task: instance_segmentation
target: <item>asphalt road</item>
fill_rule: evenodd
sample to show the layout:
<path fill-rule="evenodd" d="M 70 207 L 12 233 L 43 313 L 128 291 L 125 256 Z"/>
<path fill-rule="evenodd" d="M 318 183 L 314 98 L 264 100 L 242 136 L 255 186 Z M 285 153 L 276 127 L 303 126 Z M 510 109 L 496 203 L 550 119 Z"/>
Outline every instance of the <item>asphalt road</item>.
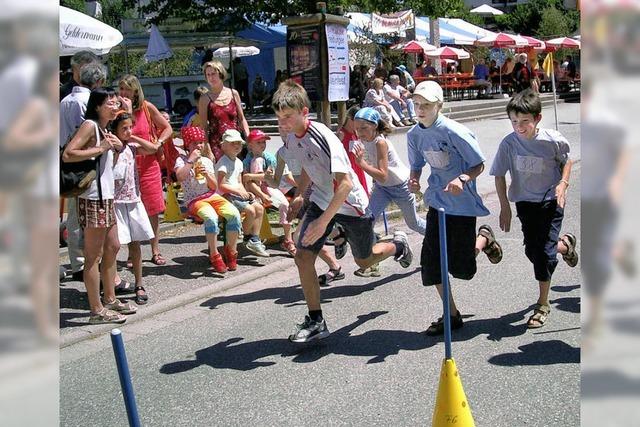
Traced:
<path fill-rule="evenodd" d="M 323 308 L 332 336 L 314 345 L 293 345 L 285 339 L 306 312 L 296 270 L 291 260 L 279 261 L 272 273 L 233 288 L 122 327 L 142 425 L 235 425 L 239 426 L 368 425 L 410 426 L 430 424 L 444 351 L 442 340 L 426 336 L 423 331 L 443 310 L 435 290 L 421 287 L 417 259 L 408 270 L 389 260 L 383 263 L 383 277 L 367 279 L 354 276 L 355 265 L 348 254 L 343 263 L 347 278 L 322 291 Z M 452 280 L 454 296 L 465 319 L 465 326 L 453 334 L 453 354 L 477 426 L 577 426 L 580 422 L 580 271 L 560 262 L 552 284 L 550 320 L 541 330 L 526 330 L 525 323 L 537 298 L 537 285 L 523 251 L 518 225 L 509 233 L 496 232 L 506 254 L 501 264 L 491 265 L 482 254 L 478 261 L 478 273 L 471 282 Z M 60 425 L 124 425 L 126 416 L 108 334 L 60 349 Z M 172 261 L 165 272 L 153 267 L 148 279 L 153 298 L 177 297 L 176 289 L 191 290 L 199 283 L 222 281 L 206 273 L 183 272 L 206 263 L 196 229 L 180 231 L 181 241 L 162 242 Z M 481 146 L 490 160 L 509 122 L 499 119 L 466 124 L 481 137 Z M 571 141 L 574 158 L 579 159 L 579 104 L 560 104 L 561 130 Z M 580 236 L 579 161 L 574 170 L 563 229 Z M 480 188 L 487 188 L 485 201 L 493 215 L 480 220 L 497 229 L 497 200 L 488 184 L 493 180 L 485 175 Z M 410 231 L 410 242 L 418 259 L 421 237 Z M 392 228 L 407 229 L 402 223 L 392 223 Z M 67 324 L 62 332 L 82 326 Z M 554 111 L 544 110 L 547 121 Z M 65 321 L 79 320 L 70 315 Z"/>

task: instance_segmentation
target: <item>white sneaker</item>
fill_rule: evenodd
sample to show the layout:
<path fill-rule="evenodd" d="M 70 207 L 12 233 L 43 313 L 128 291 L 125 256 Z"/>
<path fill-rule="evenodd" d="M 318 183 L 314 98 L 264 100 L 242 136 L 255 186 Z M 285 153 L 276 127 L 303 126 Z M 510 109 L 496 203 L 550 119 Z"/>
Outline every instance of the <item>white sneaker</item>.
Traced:
<path fill-rule="evenodd" d="M 252 241 L 250 240 L 245 243 L 245 247 L 251 252 L 256 255 L 260 257 L 270 257 L 270 254 L 266 251 L 266 247 L 265 246 L 262 242 L 258 241 Z"/>

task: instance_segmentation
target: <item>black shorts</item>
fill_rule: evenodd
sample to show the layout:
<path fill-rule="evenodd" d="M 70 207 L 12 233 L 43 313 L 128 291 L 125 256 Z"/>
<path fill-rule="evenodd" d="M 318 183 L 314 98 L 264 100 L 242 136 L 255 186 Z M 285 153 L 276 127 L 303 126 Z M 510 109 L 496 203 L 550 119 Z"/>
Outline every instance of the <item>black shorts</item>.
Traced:
<path fill-rule="evenodd" d="M 446 217 L 447 239 L 448 269 L 452 276 L 459 279 L 470 280 L 475 274 L 477 269 L 475 249 L 476 233 L 476 217 L 448 215 Z M 423 242 L 421 256 L 422 280 L 424 287 L 442 283 L 441 272 L 438 210 L 430 206 L 426 218 L 426 230 Z"/>
<path fill-rule="evenodd" d="M 376 241 L 373 226 L 374 222 L 372 214 L 368 213 L 361 217 L 357 217 L 340 214 L 336 214 L 330 222 L 321 238 L 311 245 L 307 246 L 302 245 L 302 239 L 309 224 L 321 216 L 324 211 L 311 201 L 308 207 L 300 225 L 300 231 L 296 247 L 299 249 L 304 249 L 309 250 L 317 254 L 322 248 L 327 238 L 333 229 L 336 222 L 343 226 L 347 241 L 350 245 L 353 256 L 357 259 L 367 259 L 372 253 L 372 249 Z"/>
<path fill-rule="evenodd" d="M 525 254 L 534 266 L 535 279 L 539 281 L 549 281 L 558 263 L 557 253 L 557 245 L 562 223 L 564 210 L 558 206 L 556 199 L 544 202 L 516 202 L 516 211 L 521 224 L 524 237 Z"/>

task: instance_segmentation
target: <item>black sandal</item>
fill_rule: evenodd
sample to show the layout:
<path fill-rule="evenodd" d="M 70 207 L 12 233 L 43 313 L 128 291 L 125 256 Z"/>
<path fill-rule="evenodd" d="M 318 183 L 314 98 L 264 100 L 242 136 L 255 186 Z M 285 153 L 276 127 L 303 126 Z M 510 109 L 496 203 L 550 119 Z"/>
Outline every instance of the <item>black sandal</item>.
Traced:
<path fill-rule="evenodd" d="M 131 293 L 136 290 L 135 289 L 134 285 L 131 283 L 123 279 L 119 284 L 115 286 L 115 293 L 119 295 L 122 294 L 127 294 Z"/>
<path fill-rule="evenodd" d="M 445 327 L 443 317 L 440 317 L 436 322 L 432 322 L 426 331 L 426 335 L 432 336 L 443 335 Z M 458 311 L 456 315 L 450 317 L 451 331 L 459 329 L 463 327 L 463 320 L 460 312 Z"/>
<path fill-rule="evenodd" d="M 319 276 L 318 277 L 319 282 L 320 286 L 327 286 L 330 282 L 344 279 L 346 276 L 342 271 L 340 266 L 338 269 L 331 269 L 326 273 Z"/>
<path fill-rule="evenodd" d="M 339 224 L 335 224 L 335 229 L 339 232 L 333 239 L 334 249 L 335 255 L 338 260 L 343 258 L 346 254 L 347 250 L 347 244 L 348 244 L 344 228 Z M 336 240 L 342 240 L 342 243 L 337 243 Z"/>
<path fill-rule="evenodd" d="M 148 301 L 148 296 L 144 287 L 142 286 L 136 286 L 134 289 L 135 293 L 136 291 L 135 301 L 137 305 L 143 305 L 147 303 Z M 145 292 L 144 294 L 140 295 L 137 293 L 140 291 Z"/>

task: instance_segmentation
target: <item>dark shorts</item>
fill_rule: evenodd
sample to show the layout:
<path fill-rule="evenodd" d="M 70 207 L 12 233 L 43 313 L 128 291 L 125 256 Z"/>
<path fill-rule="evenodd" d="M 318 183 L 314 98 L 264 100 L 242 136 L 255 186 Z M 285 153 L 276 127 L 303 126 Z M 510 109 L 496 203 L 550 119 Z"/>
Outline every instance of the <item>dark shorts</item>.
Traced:
<path fill-rule="evenodd" d="M 330 222 L 321 238 L 309 246 L 303 246 L 301 242 L 307 228 L 310 223 L 321 216 L 324 211 L 315 204 L 311 202 L 300 225 L 300 232 L 296 245 L 298 249 L 306 249 L 318 254 L 332 230 L 336 222 L 343 226 L 349 244 L 354 258 L 359 259 L 367 259 L 372 253 L 372 249 L 376 240 L 373 228 L 374 221 L 373 216 L 369 214 L 359 217 L 350 216 L 341 214 L 336 214 Z"/>
<path fill-rule="evenodd" d="M 534 268 L 535 279 L 539 281 L 549 281 L 558 263 L 557 253 L 557 245 L 562 223 L 564 210 L 558 206 L 556 200 L 541 202 L 516 202 L 516 209 L 517 215 L 521 223 L 524 237 L 525 254 L 532 263 Z"/>
<path fill-rule="evenodd" d="M 452 276 L 459 279 L 470 280 L 475 274 L 477 269 L 475 249 L 476 233 L 476 217 L 448 215 L 446 217 L 447 239 L 448 269 Z M 440 257 L 438 210 L 430 206 L 426 218 L 426 231 L 423 241 L 421 257 L 422 280 L 424 287 L 442 283 Z"/>

